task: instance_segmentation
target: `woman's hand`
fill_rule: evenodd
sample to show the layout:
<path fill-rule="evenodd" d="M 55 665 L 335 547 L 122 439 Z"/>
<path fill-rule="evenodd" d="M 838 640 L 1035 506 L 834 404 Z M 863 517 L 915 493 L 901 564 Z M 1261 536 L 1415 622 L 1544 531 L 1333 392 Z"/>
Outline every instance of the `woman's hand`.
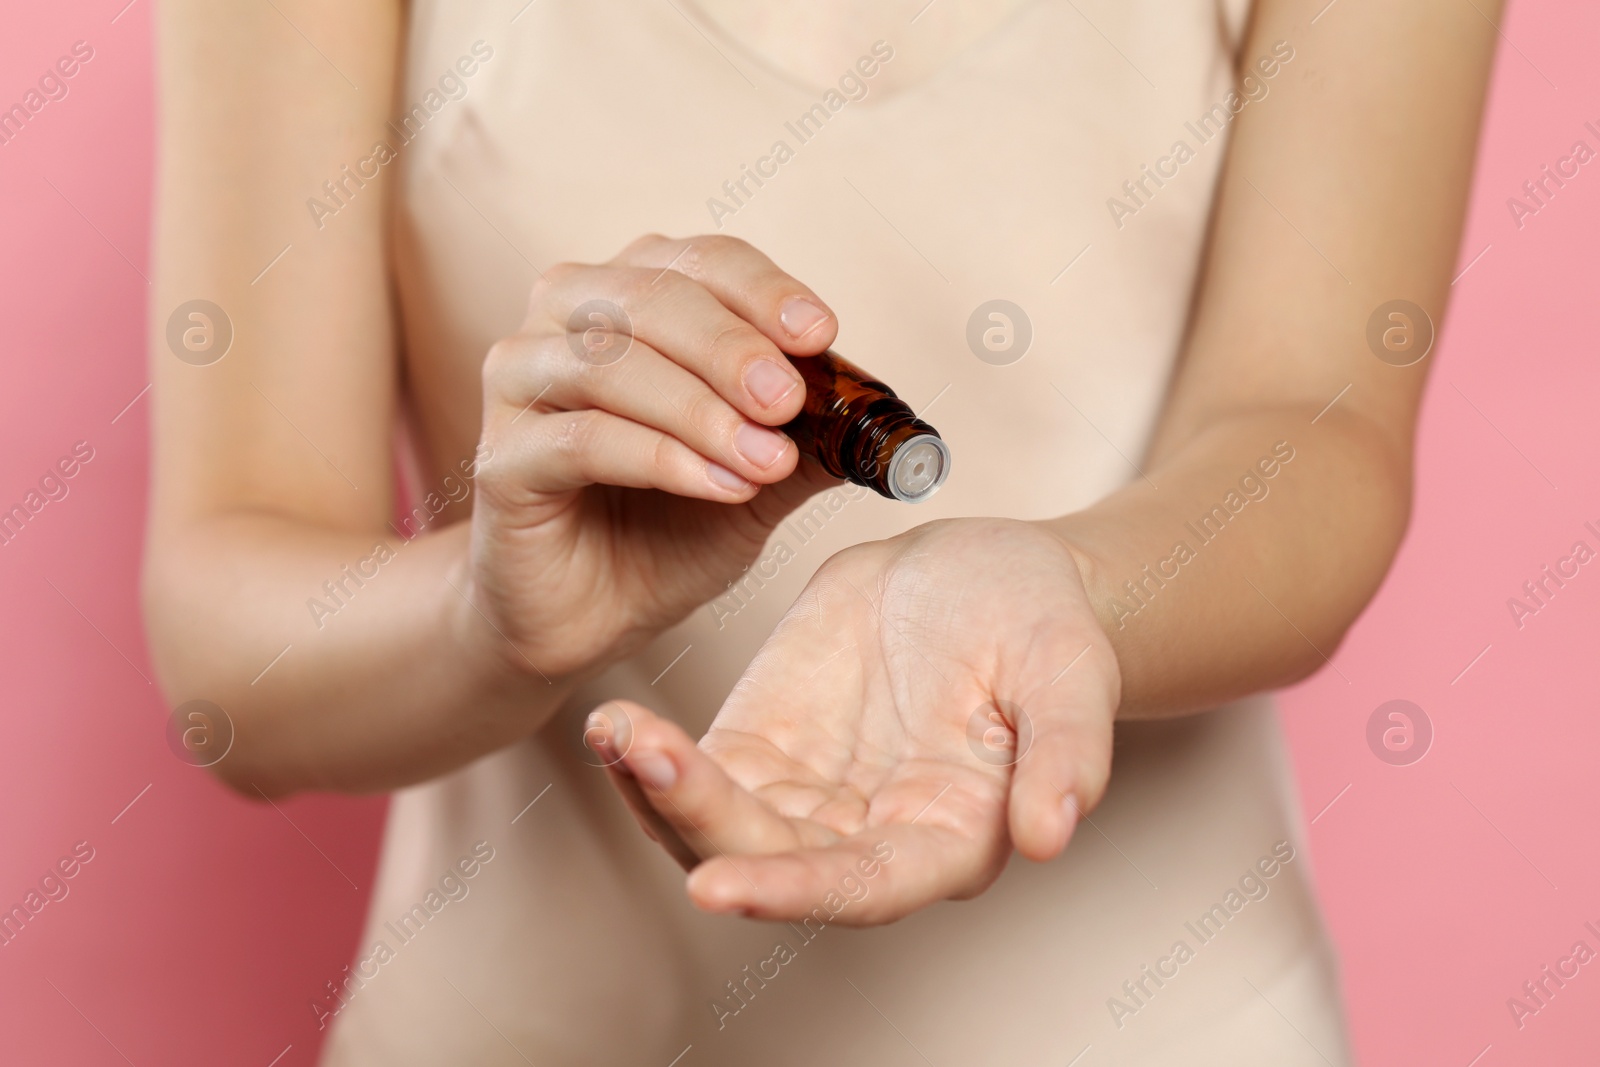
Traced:
<path fill-rule="evenodd" d="M 813 355 L 825 349 L 838 331 L 834 317 L 813 293 L 743 241 L 714 235 L 675 240 L 649 235 L 604 265 L 558 265 L 534 287 L 526 320 L 518 334 L 495 345 L 485 364 L 482 452 L 490 457 L 479 470 L 471 542 L 471 602 L 511 643 L 499 642 L 513 670 L 568 676 L 616 658 L 718 594 L 758 553 L 771 530 L 794 506 L 832 481 L 813 464 L 801 466 L 794 442 L 774 429 L 798 414 L 804 385 L 783 354 Z"/>
<path fill-rule="evenodd" d="M 883 860 L 873 847 L 887 841 L 894 854 L 869 884 L 869 893 L 835 918 L 852 926 L 890 922 L 940 899 L 973 897 L 996 880 L 1014 847 L 1033 860 L 1049 860 L 1065 846 L 1078 816 L 1098 803 L 1107 782 L 1121 679 L 1116 658 L 1086 598 L 1078 562 L 1064 541 L 1039 527 L 1006 519 L 933 522 L 895 538 L 853 547 L 827 560 L 758 654 L 697 747 L 676 725 L 633 704 L 609 704 L 592 716 L 589 737 L 646 829 L 692 870 L 687 890 L 700 908 L 776 920 L 802 918 L 839 887 L 841 878 Z"/>

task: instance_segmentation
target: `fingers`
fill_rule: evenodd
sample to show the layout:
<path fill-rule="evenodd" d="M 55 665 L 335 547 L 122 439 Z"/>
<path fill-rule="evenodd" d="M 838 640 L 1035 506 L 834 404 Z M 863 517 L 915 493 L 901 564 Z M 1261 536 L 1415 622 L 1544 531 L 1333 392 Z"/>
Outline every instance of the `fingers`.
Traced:
<path fill-rule="evenodd" d="M 695 906 L 712 913 L 734 913 L 771 921 L 781 921 L 870 926 L 894 921 L 942 899 L 972 897 L 990 885 L 1004 867 L 1004 857 L 994 855 L 996 842 L 984 843 L 945 827 L 899 824 L 876 828 L 826 847 L 771 855 L 716 856 L 695 869 L 688 877 L 687 890 Z"/>
<path fill-rule="evenodd" d="M 719 235 L 702 235 L 679 240 L 651 234 L 632 243 L 617 259 L 621 262 L 658 269 L 668 267 L 705 287 L 729 310 L 754 326 L 783 351 L 799 355 L 817 355 L 832 343 L 837 333 L 837 320 L 826 304 L 807 287 L 778 268 L 770 259 L 743 240 Z"/>
<path fill-rule="evenodd" d="M 497 398 L 506 423 L 538 420 L 550 411 L 579 411 L 590 408 L 606 411 L 673 437 L 705 458 L 757 484 L 777 483 L 791 475 L 800 460 L 797 448 L 785 434 L 747 419 L 702 380 L 642 342 L 633 339 L 626 358 L 607 365 L 592 365 L 574 357 L 560 338 L 499 344 L 485 368 L 490 403 Z"/>
<path fill-rule="evenodd" d="M 657 813 L 646 797 L 636 777 L 622 760 L 632 744 L 631 719 L 624 714 L 624 737 L 618 737 L 619 732 L 602 706 L 591 713 L 586 723 L 583 740 L 601 759 L 609 779 L 646 835 L 658 843 L 688 872 L 700 863 L 700 857 L 683 839 L 681 835 Z"/>
<path fill-rule="evenodd" d="M 1052 859 L 1065 847 L 1079 819 L 1098 804 L 1104 793 L 1110 773 L 1117 693 L 1097 661 L 1114 655 L 1109 648 L 1093 648 L 1031 702 L 1028 712 L 1031 744 L 1015 765 L 1007 814 L 1011 836 L 1017 850 L 1033 861 Z"/>
<path fill-rule="evenodd" d="M 798 507 L 816 494 L 844 483 L 831 475 L 816 461 L 804 460 L 796 463 L 791 474 L 782 481 L 768 486 L 747 505 L 759 525 L 767 529 L 774 528 Z"/>
<path fill-rule="evenodd" d="M 545 497 L 594 484 L 662 490 L 677 495 L 727 503 L 747 502 L 760 488 L 736 472 L 704 457 L 672 436 L 598 409 L 548 413 L 528 422 L 526 432 L 507 436 L 478 471 L 478 484 L 486 496 L 505 506 L 536 509 Z"/>
<path fill-rule="evenodd" d="M 816 353 L 832 342 L 838 323 L 815 295 L 742 240 L 713 236 L 676 241 L 654 236 L 642 238 L 607 265 L 560 264 L 546 271 L 530 297 L 529 317 L 521 334 L 493 347 L 484 366 L 486 420 L 498 454 L 506 437 L 533 481 L 506 485 L 530 498 L 596 483 L 655 489 L 718 502 L 748 502 L 761 486 L 789 482 L 799 463 L 798 448 L 776 428 L 799 414 L 806 387 L 784 352 Z M 821 481 L 808 476 L 793 481 L 768 510 L 780 517 Z"/>
<path fill-rule="evenodd" d="M 632 743 L 620 764 L 637 780 L 650 807 L 702 858 L 727 853 L 768 852 L 819 843 L 799 839 L 793 824 L 734 781 L 675 724 L 636 704 L 618 701 L 632 721 Z"/>
<path fill-rule="evenodd" d="M 800 411 L 804 395 L 803 381 L 776 344 L 760 330 L 723 304 L 710 290 L 673 269 L 625 266 L 559 265 L 535 286 L 535 303 L 547 318 L 535 332 L 593 331 L 596 337 L 574 342 L 574 352 L 598 351 L 601 355 L 592 362 L 621 362 L 629 358 L 628 346 L 605 339 L 618 332 L 643 342 L 705 381 L 719 395 L 747 417 L 765 425 L 781 425 Z M 573 323 L 573 317 L 597 302 L 614 309 L 609 316 L 598 312 L 604 323 L 592 326 L 586 320 Z"/>

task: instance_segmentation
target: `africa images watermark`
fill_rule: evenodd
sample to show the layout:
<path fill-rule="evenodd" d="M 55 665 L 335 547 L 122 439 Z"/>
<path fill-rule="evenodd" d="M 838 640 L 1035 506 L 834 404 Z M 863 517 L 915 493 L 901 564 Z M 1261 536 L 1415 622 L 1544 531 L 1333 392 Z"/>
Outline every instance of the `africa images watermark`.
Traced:
<path fill-rule="evenodd" d="M 307 208 L 317 229 L 324 229 L 326 217 L 337 214 L 350 204 L 367 184 L 380 176 L 382 168 L 397 158 L 400 150 L 418 137 L 432 118 L 444 109 L 447 103 L 465 98 L 469 89 L 468 80 L 495 55 L 492 47 L 480 39 L 471 45 L 469 55 L 463 55 L 437 79 L 437 86 L 427 90 L 420 100 L 387 125 L 395 139 L 376 141 L 367 155 L 357 160 L 354 166 L 343 164 L 335 177 L 324 182 L 322 188 L 326 201 L 315 196 L 307 198 Z"/>
<path fill-rule="evenodd" d="M 80 440 L 73 445 L 71 453 L 60 457 L 52 467 L 47 468 L 38 480 L 38 489 L 30 488 L 23 496 L 20 503 L 0 512 L 0 547 L 8 546 L 37 515 L 50 503 L 64 500 L 70 492 L 70 482 L 95 456 L 95 449 L 85 440 Z"/>
<path fill-rule="evenodd" d="M 393 527 L 402 538 L 394 548 L 387 541 L 377 541 L 369 552 L 355 563 L 343 565 L 337 578 L 325 581 L 321 587 L 326 599 L 316 596 L 307 599 L 306 606 L 318 630 L 322 629 L 327 618 L 336 615 L 348 605 L 365 585 L 379 575 L 383 566 L 397 558 L 401 549 L 414 540 L 437 518 L 450 503 L 461 503 L 471 494 L 475 476 L 484 463 L 493 457 L 493 449 L 481 443 L 473 457 L 458 462 L 459 478 L 455 473 L 445 474 L 438 489 L 430 491 L 400 521 L 401 527 Z"/>
<path fill-rule="evenodd" d="M 1546 1008 L 1566 983 L 1578 977 L 1583 966 L 1596 958 L 1596 951 L 1583 939 L 1574 943 L 1568 955 L 1558 958 L 1553 965 L 1543 965 L 1536 977 L 1523 983 L 1521 996 L 1507 998 L 1506 1006 L 1518 1030 L 1523 1030 L 1529 1017 L 1537 1015 Z M 1583 924 L 1588 933 L 1600 940 L 1600 929 L 1592 920 Z"/>
<path fill-rule="evenodd" d="M 1574 141 L 1567 154 L 1558 158 L 1553 167 L 1549 164 L 1542 165 L 1539 176 L 1524 182 L 1522 188 L 1524 198 L 1515 196 L 1507 198 L 1506 206 L 1518 230 L 1524 229 L 1527 219 L 1540 213 L 1566 184 L 1580 175 L 1581 168 L 1596 157 L 1596 150 L 1581 138 Z M 1593 121 L 1586 121 L 1583 128 L 1600 142 L 1600 127 Z"/>
<path fill-rule="evenodd" d="M 1582 538 L 1573 543 L 1569 553 L 1542 567 L 1539 574 L 1523 583 L 1522 595 L 1508 598 L 1506 604 L 1517 630 L 1523 629 L 1527 618 L 1542 611 L 1563 587 L 1581 573 L 1581 567 L 1596 558 L 1596 551 Z M 1592 521 L 1586 521 L 1583 528 L 1600 542 L 1600 528 Z"/>
<path fill-rule="evenodd" d="M 1221 100 L 1192 122 L 1186 121 L 1183 126 L 1196 140 L 1194 147 L 1183 137 L 1175 141 L 1167 154 L 1159 157 L 1151 164 L 1141 164 L 1139 176 L 1122 182 L 1122 194 L 1106 199 L 1111 220 L 1119 231 L 1125 226 L 1126 220 L 1147 206 L 1167 181 L 1177 177 L 1182 166 L 1197 157 L 1199 150 L 1223 133 L 1232 120 L 1250 103 L 1264 100 L 1270 92 L 1269 82 L 1295 57 L 1295 50 L 1286 40 L 1274 42 L 1270 55 L 1262 56 L 1243 75 L 1237 89 L 1229 90 Z"/>
<path fill-rule="evenodd" d="M 869 91 L 869 80 L 879 72 L 881 65 L 894 59 L 894 48 L 880 39 L 872 44 L 871 54 L 859 57 L 853 68 L 846 70 L 837 80 L 837 89 L 828 89 L 820 100 L 792 121 L 785 121 L 784 128 L 795 139 L 796 147 L 783 138 L 774 141 L 767 154 L 758 157 L 753 164 L 741 164 L 739 176 L 722 183 L 722 192 L 726 198 L 714 196 L 707 199 L 706 204 L 714 225 L 721 230 L 724 218 L 738 213 L 768 181 L 777 177 L 782 166 L 795 158 L 797 148 L 811 141 L 834 116 L 844 110 L 847 104 L 865 99 Z"/>
<path fill-rule="evenodd" d="M 70 92 L 69 82 L 95 55 L 94 47 L 84 40 L 78 40 L 71 45 L 70 55 L 63 55 L 37 79 L 36 87 L 30 87 L 22 96 L 20 101 L 0 110 L 0 146 L 9 145 L 49 103 L 64 100 Z"/>
<path fill-rule="evenodd" d="M 720 631 L 726 626 L 728 620 L 741 612 L 769 582 L 777 577 L 782 567 L 797 557 L 796 551 L 789 543 L 790 537 L 801 549 L 816 538 L 830 521 L 849 504 L 871 495 L 870 490 L 853 483 L 847 483 L 816 497 L 806 510 L 797 512 L 783 523 L 765 551 L 738 579 L 728 584 L 728 591 L 706 605 Z"/>
<path fill-rule="evenodd" d="M 1381 761 L 1392 766 L 1408 766 L 1421 760 L 1430 750 L 1434 732 L 1431 717 L 1416 703 L 1403 699 L 1393 699 L 1379 705 L 1368 717 L 1365 734 L 1369 750 Z"/>
<path fill-rule="evenodd" d="M 1249 503 L 1265 500 L 1270 493 L 1270 482 L 1296 455 L 1294 448 L 1285 440 L 1275 443 L 1270 454 L 1263 456 L 1239 478 L 1237 489 L 1230 489 L 1219 502 L 1194 521 L 1185 523 L 1185 530 L 1194 537 L 1194 546 L 1186 539 L 1176 541 L 1169 555 L 1153 564 L 1145 564 L 1138 581 L 1126 580 L 1122 585 L 1133 607 L 1120 598 L 1112 600 L 1113 614 L 1121 630 L 1128 618 L 1142 612 L 1168 583 L 1180 576 L 1183 566 L 1198 558 L 1200 549 L 1214 541 L 1245 509 Z"/>
<path fill-rule="evenodd" d="M 70 854 L 62 857 L 40 877 L 37 888 L 29 888 L 19 902 L 0 914 L 0 947 L 7 947 L 30 923 L 35 921 L 48 904 L 65 900 L 70 892 L 69 881 L 78 875 L 83 867 L 95 858 L 95 849 L 86 839 L 73 845 Z"/>
<path fill-rule="evenodd" d="M 381 973 L 381 968 L 396 958 L 399 950 L 414 940 L 450 903 L 464 900 L 470 894 L 470 883 L 496 855 L 494 848 L 485 840 L 473 844 L 470 851 L 444 870 L 437 880 L 437 885 L 428 889 L 421 900 L 395 919 L 384 923 L 383 928 L 396 941 L 393 948 L 384 937 L 374 941 L 369 951 L 351 966 L 346 966 L 338 982 L 331 980 L 325 982 L 327 993 L 310 1001 L 310 1007 L 317 1020 L 319 1030 L 348 1006 L 351 999 Z"/>
<path fill-rule="evenodd" d="M 1296 856 L 1293 846 L 1281 840 L 1272 846 L 1271 854 L 1260 857 L 1227 891 L 1220 902 L 1214 904 L 1195 921 L 1183 923 L 1184 928 L 1195 940 L 1197 946 L 1191 947 L 1185 939 L 1176 940 L 1167 953 L 1151 964 L 1142 965 L 1139 976 L 1122 983 L 1122 998 L 1115 995 L 1108 998 L 1107 1007 L 1118 1029 L 1123 1029 L 1128 1018 L 1144 1010 L 1164 986 L 1179 975 L 1182 967 L 1196 958 L 1198 950 L 1216 939 L 1227 925 L 1250 904 L 1265 900 L 1270 892 L 1270 883 Z"/>
<path fill-rule="evenodd" d="M 870 893 L 869 880 L 875 878 L 895 856 L 893 845 L 881 840 L 872 847 L 870 854 L 859 859 L 855 867 L 840 878 L 837 888 L 828 892 L 823 899 L 798 926 L 791 922 L 787 925 L 797 935 L 799 948 L 803 948 L 812 941 L 851 904 L 863 902 Z M 798 950 L 782 939 L 775 944 L 771 955 L 753 965 L 747 964 L 742 968 L 742 977 L 725 982 L 728 993 L 727 998 L 710 1000 L 709 1006 L 721 1029 L 725 1028 L 729 1019 L 741 1013 L 767 984 L 780 976 L 784 967 L 798 958 Z"/>

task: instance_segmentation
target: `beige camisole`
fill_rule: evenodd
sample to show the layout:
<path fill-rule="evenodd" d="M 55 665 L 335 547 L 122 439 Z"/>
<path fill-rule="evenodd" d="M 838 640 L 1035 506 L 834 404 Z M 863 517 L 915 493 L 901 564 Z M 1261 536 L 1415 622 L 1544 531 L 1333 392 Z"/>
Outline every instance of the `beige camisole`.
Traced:
<path fill-rule="evenodd" d="M 394 253 L 423 479 L 470 454 L 478 433 L 480 362 L 493 342 L 518 328 L 537 266 L 607 259 L 640 234 L 732 233 L 751 242 L 829 301 L 843 325 L 835 348 L 885 379 L 945 435 L 955 458 L 948 484 L 925 505 L 836 492 L 780 528 L 750 577 L 593 683 L 544 731 L 447 776 L 394 795 L 369 920 L 351 968 L 310 1004 L 330 1028 L 329 1067 L 428 1065 L 1058 1065 L 1317 1065 L 1348 1063 L 1333 962 L 1319 918 L 1274 709 L 1264 698 L 1171 722 L 1119 725 L 1110 793 L 1057 861 L 1039 866 L 1018 858 L 981 898 L 937 905 L 888 927 L 807 929 L 700 915 L 686 903 L 679 868 L 639 831 L 579 742 L 584 712 L 607 697 L 632 697 L 701 731 L 786 607 L 832 551 L 937 518 L 986 515 L 1039 519 L 1085 507 L 1129 479 L 1154 423 L 1181 341 L 1227 135 L 1188 128 L 1229 94 L 1245 0 L 1041 0 L 1021 4 L 966 48 L 890 89 L 895 62 L 914 68 L 931 6 L 895 33 L 873 34 L 830 82 L 796 76 L 686 0 L 414 1 L 403 88 L 414 137 L 398 149 Z M 996 299 L 1022 310 L 1030 337 L 1022 354 L 984 328 L 1021 325 L 973 314 Z"/>

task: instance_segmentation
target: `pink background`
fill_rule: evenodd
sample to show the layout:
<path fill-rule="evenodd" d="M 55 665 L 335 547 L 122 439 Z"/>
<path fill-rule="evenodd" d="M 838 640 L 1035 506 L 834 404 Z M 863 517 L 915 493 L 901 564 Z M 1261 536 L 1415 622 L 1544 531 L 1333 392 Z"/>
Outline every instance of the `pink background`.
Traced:
<path fill-rule="evenodd" d="M 1600 144 L 1582 123 L 1600 120 L 1600 14 L 1592 5 L 1548 0 L 1513 7 L 1504 34 L 1459 278 L 1423 418 L 1415 522 L 1392 576 L 1333 664 L 1284 700 L 1322 897 L 1342 956 L 1352 1028 L 1364 1064 L 1512 1065 L 1592 1062 L 1600 1021 L 1600 965 L 1587 967 L 1519 1031 L 1505 1001 L 1572 946 L 1600 916 L 1600 783 L 1594 635 L 1600 631 L 1600 566 L 1588 566 L 1519 631 L 1505 601 L 1580 538 L 1600 544 L 1581 524 L 1600 518 L 1595 412 L 1600 162 L 1589 166 L 1519 231 L 1505 201 L 1580 138 Z M 241 801 L 171 755 L 162 737 L 166 710 L 150 678 L 135 592 L 145 498 L 148 401 L 143 357 L 152 149 L 150 4 L 97 0 L 79 5 L 10 3 L 0 41 L 0 101 L 8 105 L 78 39 L 90 41 L 96 56 L 0 155 L 0 318 L 8 348 L 0 391 L 0 509 L 10 508 L 80 439 L 95 457 L 0 555 L 0 630 L 7 712 L 0 752 L 0 905 L 9 908 L 79 841 L 89 841 L 96 856 L 0 955 L 0 1029 L 7 1062 L 78 1064 L 313 1064 L 320 1041 L 308 1003 L 349 959 L 373 874 L 383 801 L 306 796 L 273 807 Z M 1402 697 L 1422 706 L 1437 731 L 1427 758 L 1407 767 L 1381 763 L 1366 746 L 1365 723 L 1378 704 Z M 1416 174 L 1415 196 L 1430 196 L 1430 175 Z"/>

